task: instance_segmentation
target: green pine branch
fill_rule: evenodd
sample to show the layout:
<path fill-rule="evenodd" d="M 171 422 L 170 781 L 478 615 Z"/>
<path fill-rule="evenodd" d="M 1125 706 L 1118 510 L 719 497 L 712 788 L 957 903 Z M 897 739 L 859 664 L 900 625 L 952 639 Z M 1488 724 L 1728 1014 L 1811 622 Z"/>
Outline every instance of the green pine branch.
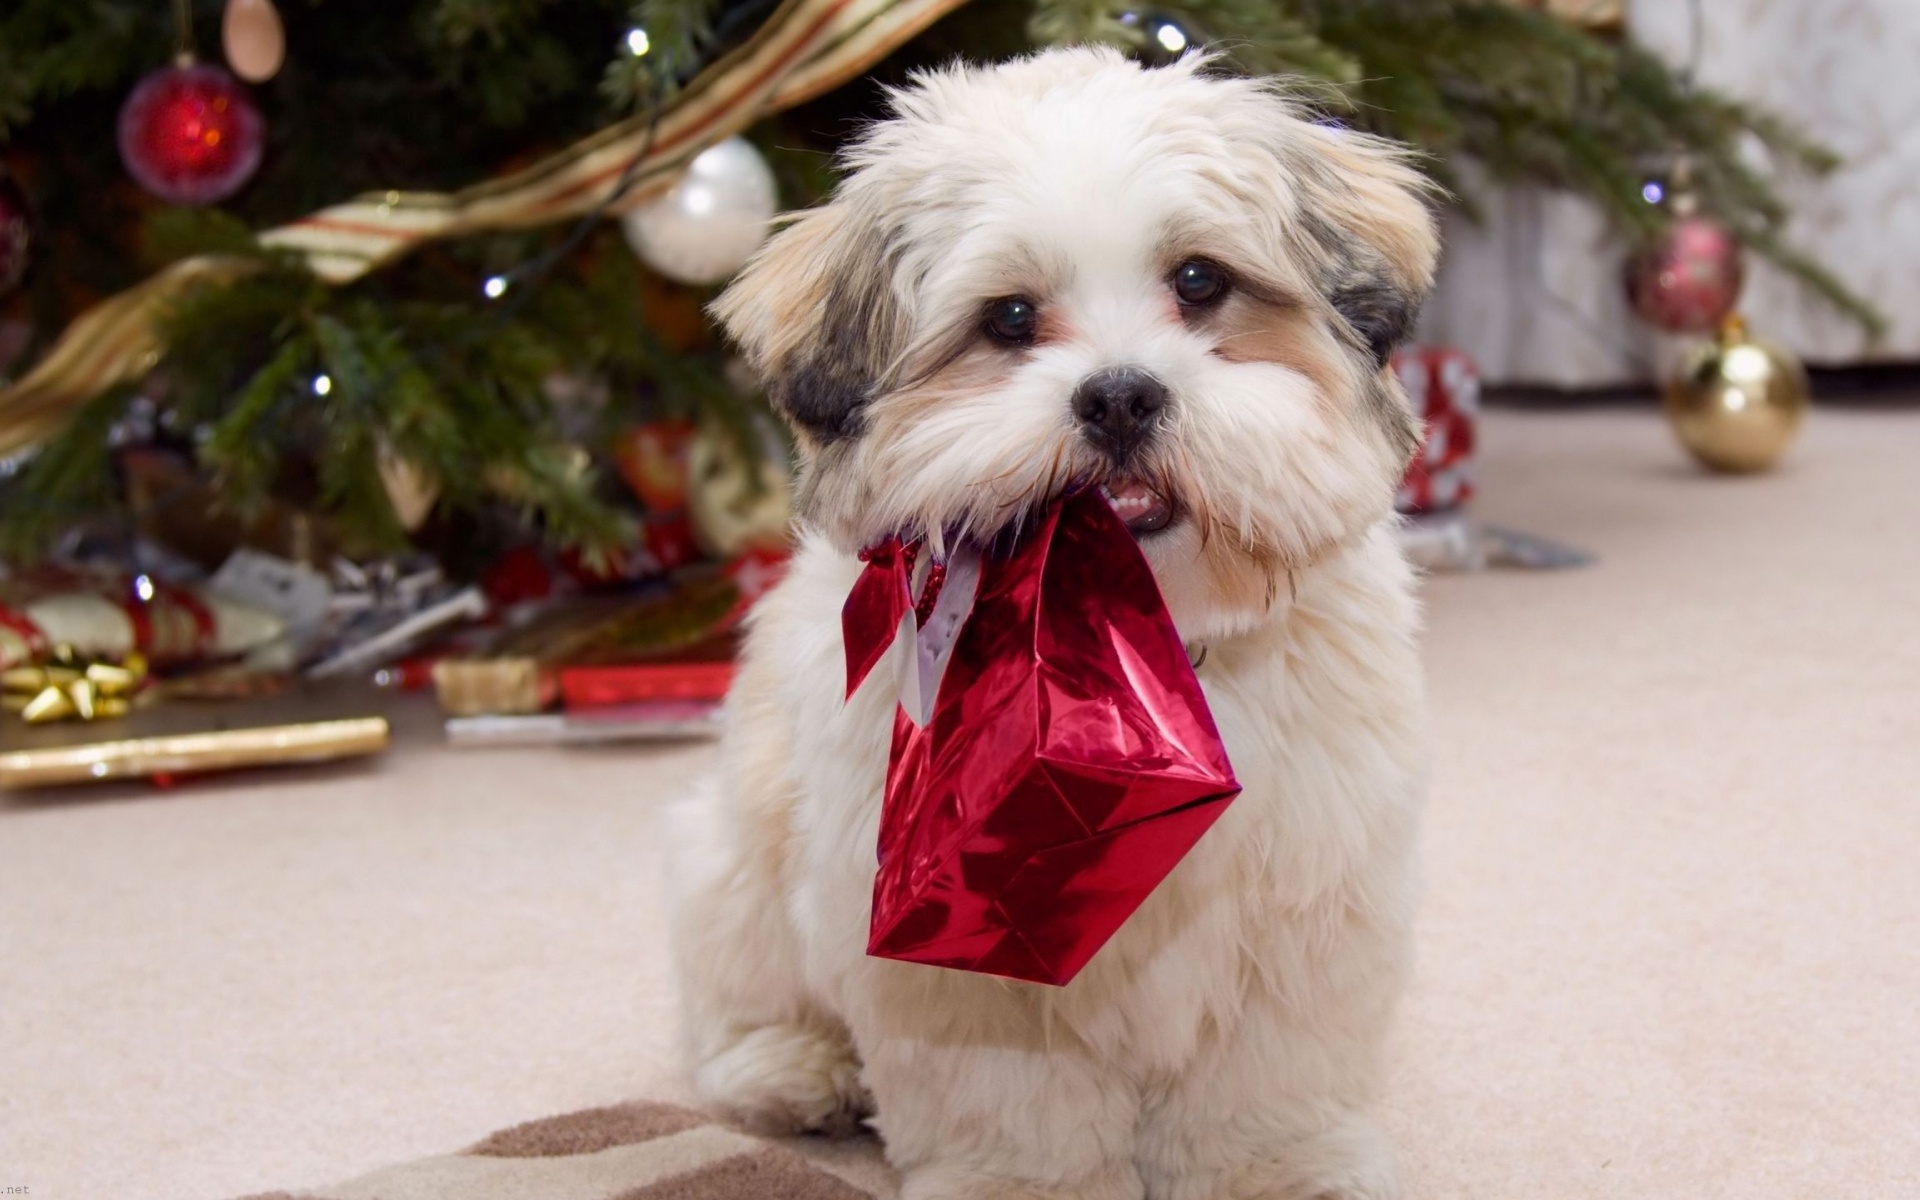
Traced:
<path fill-rule="evenodd" d="M 639 0 L 628 9 L 631 28 L 645 37 L 639 44 L 623 39 L 624 54 L 616 54 L 603 75 L 601 91 L 616 106 L 627 108 L 669 98 L 681 83 L 697 71 L 715 34 L 715 19 L 720 9 L 719 0 Z"/>
<path fill-rule="evenodd" d="M 611 228 L 519 309 L 479 306 L 480 263 L 499 257 L 500 248 L 481 238 L 345 288 L 329 287 L 284 257 L 262 256 L 262 268 L 230 284 L 201 286 L 173 302 L 162 317 L 164 402 L 176 428 L 191 431 L 196 460 L 218 483 L 223 507 L 247 515 L 274 498 L 323 510 L 354 545 L 397 550 L 407 541 L 377 467 L 382 452 L 393 453 L 439 485 L 442 507 L 461 513 L 509 507 L 544 530 L 547 539 L 597 557 L 632 541 L 633 517 L 602 493 L 599 474 L 582 470 L 582 451 L 602 451 L 617 430 L 635 421 L 685 415 L 733 432 L 758 456 L 765 407 L 728 384 L 712 355 L 670 352 L 647 328 L 640 308 L 641 270 Z M 37 518 L 0 521 L 13 551 L 39 544 L 81 513 L 99 517 L 115 508 L 106 430 L 125 413 L 126 392 L 91 402 L 0 494 L 31 496 Z M 153 239 L 179 252 L 236 249 L 230 222 L 174 214 Z M 612 398 L 587 428 L 570 426 L 548 389 L 556 373 L 600 380 Z"/>

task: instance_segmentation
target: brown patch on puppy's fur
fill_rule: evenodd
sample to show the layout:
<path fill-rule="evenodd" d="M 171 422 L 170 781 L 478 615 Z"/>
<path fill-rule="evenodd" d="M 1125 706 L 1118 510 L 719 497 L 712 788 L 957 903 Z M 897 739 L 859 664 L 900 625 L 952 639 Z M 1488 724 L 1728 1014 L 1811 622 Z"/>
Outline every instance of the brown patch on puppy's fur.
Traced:
<path fill-rule="evenodd" d="M 1312 312 L 1287 303 L 1267 300 L 1243 293 L 1234 295 L 1222 308 L 1208 332 L 1218 334 L 1217 355 L 1233 363 L 1268 362 L 1297 371 L 1313 383 L 1318 403 L 1330 409 L 1340 398 L 1351 393 L 1354 385 L 1353 370 L 1345 351 Z"/>
<path fill-rule="evenodd" d="M 1403 464 L 1419 446 L 1419 426 L 1397 383 L 1384 373 L 1393 349 L 1411 335 L 1422 301 L 1431 288 L 1439 254 L 1438 228 L 1425 200 L 1439 189 L 1412 166 L 1408 157 L 1379 142 L 1309 123 L 1296 130 L 1297 141 L 1281 159 L 1299 187 L 1302 199 L 1297 251 L 1308 263 L 1316 264 L 1321 290 L 1352 336 L 1356 349 L 1369 356 L 1376 378 L 1361 384 L 1361 394 Z"/>
<path fill-rule="evenodd" d="M 769 400 L 801 433 L 822 447 L 857 435 L 862 428 L 866 407 L 881 387 L 903 336 L 904 320 L 894 293 L 885 232 L 876 221 L 861 218 L 847 203 L 837 202 L 802 214 L 783 235 L 771 239 L 745 268 L 739 281 L 715 302 L 711 311 L 723 322 L 767 383 Z"/>
<path fill-rule="evenodd" d="M 1218 331 L 1217 355 L 1232 362 L 1267 362 L 1293 369 L 1314 383 L 1316 404 L 1332 418 L 1350 418 L 1355 414 L 1338 412 L 1342 397 L 1357 396 L 1387 439 L 1389 450 L 1403 463 L 1418 449 L 1418 424 L 1401 394 L 1397 380 L 1384 373 L 1356 369 L 1352 355 L 1311 312 L 1296 306 L 1242 294 L 1236 296 L 1219 312 L 1214 329 Z"/>
<path fill-rule="evenodd" d="M 1312 215 L 1307 231 L 1323 253 L 1345 251 L 1349 258 L 1373 258 L 1379 282 L 1415 304 L 1430 289 L 1439 251 L 1438 227 L 1424 199 L 1439 189 L 1411 165 L 1406 155 L 1389 149 L 1384 143 L 1312 124 L 1295 128 L 1293 150 L 1282 158 L 1302 191 L 1301 212 Z"/>

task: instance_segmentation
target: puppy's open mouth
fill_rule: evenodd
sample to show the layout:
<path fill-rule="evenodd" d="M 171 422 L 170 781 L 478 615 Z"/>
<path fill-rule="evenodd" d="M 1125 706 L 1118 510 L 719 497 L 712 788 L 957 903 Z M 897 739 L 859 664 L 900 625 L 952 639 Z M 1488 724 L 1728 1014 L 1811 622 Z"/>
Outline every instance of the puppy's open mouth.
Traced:
<path fill-rule="evenodd" d="M 1136 537 L 1154 533 L 1167 528 L 1174 520 L 1176 507 L 1173 501 L 1144 481 L 1132 476 L 1113 476 L 1103 484 L 1101 490 L 1117 514 Z"/>

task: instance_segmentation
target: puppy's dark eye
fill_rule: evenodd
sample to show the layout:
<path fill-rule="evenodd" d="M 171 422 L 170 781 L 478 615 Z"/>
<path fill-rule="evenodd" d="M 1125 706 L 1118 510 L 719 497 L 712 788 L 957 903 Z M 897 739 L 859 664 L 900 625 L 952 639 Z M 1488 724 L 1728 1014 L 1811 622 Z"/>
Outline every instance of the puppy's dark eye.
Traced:
<path fill-rule="evenodd" d="M 1226 272 L 1216 264 L 1203 260 L 1190 260 L 1180 264 L 1173 273 L 1172 285 L 1178 300 L 1183 306 L 1195 308 L 1206 307 L 1222 299 L 1228 290 L 1229 282 Z"/>
<path fill-rule="evenodd" d="M 1031 344 L 1037 335 L 1038 317 L 1036 305 L 1023 298 L 1009 297 L 992 301 L 985 310 L 984 326 L 990 336 L 1004 344 L 1022 346 Z"/>

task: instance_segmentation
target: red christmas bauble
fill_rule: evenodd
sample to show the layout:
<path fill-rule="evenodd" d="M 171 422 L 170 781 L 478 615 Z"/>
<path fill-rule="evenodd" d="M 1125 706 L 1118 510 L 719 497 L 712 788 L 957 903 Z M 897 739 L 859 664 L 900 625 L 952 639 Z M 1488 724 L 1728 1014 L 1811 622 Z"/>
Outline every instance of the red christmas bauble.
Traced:
<path fill-rule="evenodd" d="M 1744 274 L 1742 249 L 1737 239 L 1720 224 L 1702 216 L 1687 216 L 1676 221 L 1665 234 L 1648 243 L 1627 261 L 1626 280 L 1628 299 L 1635 312 L 1657 328 L 1674 333 L 1703 333 L 1715 330 L 1733 310 L 1739 298 Z"/>
<path fill-rule="evenodd" d="M 118 117 L 118 145 L 124 165 L 140 186 L 161 199 L 181 205 L 213 204 L 233 194 L 251 178 L 261 162 L 265 135 L 265 120 L 241 84 L 223 69 L 204 64 L 164 67 L 145 76 L 129 95 Z"/>
<path fill-rule="evenodd" d="M 32 230 L 25 196 L 15 181 L 0 171 L 0 295 L 4 295 L 18 285 L 29 265 L 32 243 Z"/>

